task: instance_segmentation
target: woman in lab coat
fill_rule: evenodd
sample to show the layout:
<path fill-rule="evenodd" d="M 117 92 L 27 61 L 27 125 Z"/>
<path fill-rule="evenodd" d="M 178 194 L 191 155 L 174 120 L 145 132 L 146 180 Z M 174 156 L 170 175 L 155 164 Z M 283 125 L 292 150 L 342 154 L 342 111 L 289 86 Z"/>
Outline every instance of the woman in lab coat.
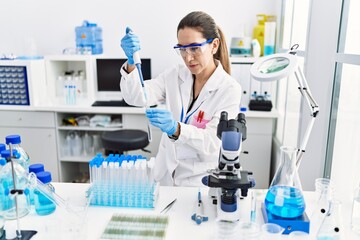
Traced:
<path fill-rule="evenodd" d="M 165 108 L 147 108 L 146 115 L 152 124 L 164 132 L 160 144 L 154 167 L 154 177 L 161 185 L 190 186 L 203 186 L 201 180 L 208 169 L 213 169 L 217 167 L 221 141 L 216 136 L 220 115 L 222 111 L 228 112 L 229 119 L 236 118 L 239 111 L 241 95 L 241 87 L 235 79 L 230 76 L 230 70 L 229 57 L 224 36 L 220 29 L 209 15 L 203 12 L 191 12 L 180 21 L 177 30 L 178 44 L 174 47 L 183 59 L 185 64 L 176 66 L 167 70 L 155 78 L 145 82 L 148 102 L 148 106 L 165 102 Z M 121 41 L 121 46 L 128 58 L 128 62 L 123 65 L 121 69 L 122 78 L 120 83 L 123 96 L 126 102 L 133 105 L 146 106 L 138 73 L 135 69 L 133 53 L 140 49 L 139 38 L 127 28 L 126 34 Z"/>

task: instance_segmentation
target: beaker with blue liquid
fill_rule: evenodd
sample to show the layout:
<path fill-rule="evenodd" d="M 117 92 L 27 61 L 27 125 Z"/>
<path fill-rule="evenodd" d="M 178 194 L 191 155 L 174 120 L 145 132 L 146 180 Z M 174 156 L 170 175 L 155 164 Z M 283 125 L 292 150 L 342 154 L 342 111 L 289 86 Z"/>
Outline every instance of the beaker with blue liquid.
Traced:
<path fill-rule="evenodd" d="M 305 209 L 305 202 L 301 187 L 297 186 L 294 181 L 297 174 L 296 158 L 297 148 L 287 146 L 283 146 L 279 149 L 281 150 L 280 158 L 280 164 L 275 174 L 269 189 L 266 195 L 265 200 L 265 206 L 267 211 L 276 216 L 282 218 L 289 219 L 296 218 L 300 216 L 304 213 Z"/>

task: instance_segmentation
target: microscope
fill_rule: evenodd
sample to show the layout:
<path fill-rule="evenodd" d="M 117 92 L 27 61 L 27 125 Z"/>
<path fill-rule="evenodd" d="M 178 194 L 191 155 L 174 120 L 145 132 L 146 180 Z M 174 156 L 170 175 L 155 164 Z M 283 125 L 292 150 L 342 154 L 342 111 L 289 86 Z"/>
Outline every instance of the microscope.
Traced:
<path fill-rule="evenodd" d="M 241 169 L 241 166 L 239 158 L 241 151 L 241 147 L 242 141 L 246 140 L 247 130 L 245 116 L 243 113 L 239 113 L 236 119 L 232 119 L 228 120 L 228 113 L 224 111 L 221 114 L 219 123 L 217 129 L 217 136 L 221 141 L 221 147 L 219 155 L 218 167 L 215 169 L 208 170 L 209 175 L 204 177 L 202 180 L 203 184 L 210 187 L 209 194 L 215 200 L 214 203 L 217 204 L 217 216 L 220 221 L 239 221 L 239 215 L 237 202 L 240 197 L 247 197 L 248 189 L 255 186 L 255 182 L 252 177 L 252 173 Z"/>

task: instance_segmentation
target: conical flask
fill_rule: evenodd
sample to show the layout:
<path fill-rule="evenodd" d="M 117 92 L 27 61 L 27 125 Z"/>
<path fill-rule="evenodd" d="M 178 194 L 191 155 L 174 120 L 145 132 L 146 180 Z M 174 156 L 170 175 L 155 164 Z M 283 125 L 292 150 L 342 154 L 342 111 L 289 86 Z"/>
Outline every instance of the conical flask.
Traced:
<path fill-rule="evenodd" d="M 332 200 L 329 205 L 329 208 L 316 236 L 316 240 L 329 240 L 327 239 L 335 240 L 340 240 L 344 239 L 343 237 L 343 233 L 344 229 L 342 227 L 341 218 L 341 202 L 337 200 Z"/>
<path fill-rule="evenodd" d="M 283 218 L 295 218 L 301 216 L 305 210 L 305 203 L 303 195 L 301 188 L 294 185 L 294 179 L 297 174 L 296 159 L 297 148 L 287 146 L 283 146 L 279 149 L 281 150 L 280 158 L 280 164 L 275 174 L 265 199 L 265 204 L 267 211 L 276 216 Z"/>

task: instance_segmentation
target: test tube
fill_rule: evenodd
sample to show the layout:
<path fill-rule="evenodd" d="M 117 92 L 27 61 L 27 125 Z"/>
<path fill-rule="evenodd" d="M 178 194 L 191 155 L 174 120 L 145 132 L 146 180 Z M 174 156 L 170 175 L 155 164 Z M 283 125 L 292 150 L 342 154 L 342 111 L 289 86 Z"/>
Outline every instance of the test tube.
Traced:
<path fill-rule="evenodd" d="M 114 167 L 114 163 L 112 159 L 110 159 L 108 165 L 108 171 L 109 175 L 108 184 L 108 190 L 106 194 L 108 195 L 109 201 L 109 205 L 112 206 L 114 205 L 114 195 L 113 197 L 114 191 L 113 192 L 114 182 L 114 172 L 115 168 Z"/>
<path fill-rule="evenodd" d="M 250 221 L 252 222 L 256 222 L 256 192 L 252 191 L 251 194 L 251 208 Z"/>
<path fill-rule="evenodd" d="M 102 194 L 103 198 L 102 200 L 104 205 L 108 205 L 108 197 L 107 193 L 108 191 L 107 187 L 108 179 L 108 170 L 107 165 L 108 167 L 108 163 L 106 160 L 102 162 L 102 184 L 99 186 L 103 189 L 100 190 L 99 188 L 99 193 L 101 190 L 101 196 Z"/>

